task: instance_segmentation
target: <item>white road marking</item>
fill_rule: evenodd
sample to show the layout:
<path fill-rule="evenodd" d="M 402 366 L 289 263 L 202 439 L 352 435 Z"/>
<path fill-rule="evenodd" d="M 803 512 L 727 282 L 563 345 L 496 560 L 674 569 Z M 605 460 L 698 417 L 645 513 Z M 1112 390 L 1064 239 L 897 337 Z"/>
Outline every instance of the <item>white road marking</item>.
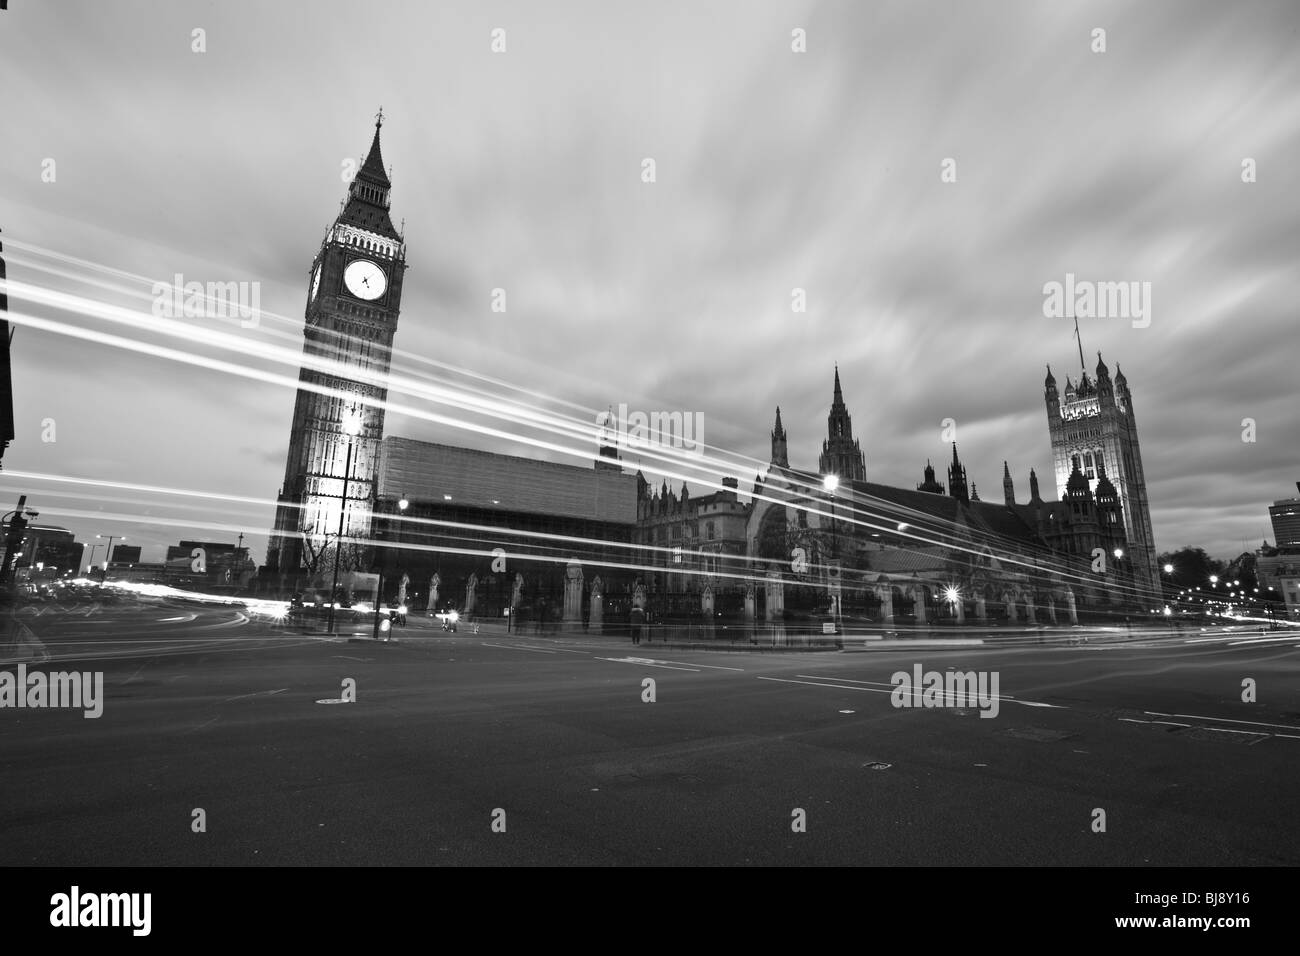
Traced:
<path fill-rule="evenodd" d="M 343 659 L 358 662 L 371 662 L 375 659 L 369 658 L 362 658 L 345 655 L 332 655 L 336 659 Z"/>
<path fill-rule="evenodd" d="M 1271 735 L 1263 732 L 1237 730 L 1228 728 L 1222 728 L 1210 727 L 1205 729 L 1215 732 L 1231 733 L 1256 736 L 1267 737 Z"/>
<path fill-rule="evenodd" d="M 1149 716 L 1174 717 L 1241 724 L 1256 726 L 1276 727 L 1291 730 L 1300 730 L 1300 728 L 1293 725 L 1277 724 L 1262 722 L 1223 718 L 1201 715 L 1172 714 L 1156 712 L 1143 712 Z"/>
<path fill-rule="evenodd" d="M 149 665 L 147 660 L 131 675 L 127 679 L 122 682 L 123 686 L 132 682 L 145 667 Z"/>
<path fill-rule="evenodd" d="M 717 665 L 708 665 L 700 663 L 688 662 L 661 661 L 658 659 L 647 659 L 656 663 L 669 664 L 677 664 L 690 667 L 697 668 L 718 669 L 743 672 L 743 668 L 728 667 Z"/>
<path fill-rule="evenodd" d="M 819 680 L 825 680 L 842 681 L 854 684 L 872 684 L 882 687 L 887 687 L 891 690 L 880 692 L 892 693 L 895 685 L 882 682 L 863 681 L 834 677 L 823 677 L 819 675 L 795 675 L 798 677 Z M 1061 705 L 1055 705 L 1039 702 L 1020 700 L 1008 695 L 998 695 L 997 700 L 1017 703 L 1026 706 L 1056 709 L 1070 709 Z M 954 696 L 945 691 L 944 694 L 945 698 Z M 849 687 L 844 689 L 869 689 Z M 840 686 L 822 684 L 817 686 Z"/>
<path fill-rule="evenodd" d="M 998 700 L 1006 700 L 1026 706 L 1042 708 L 1061 709 L 1069 709 L 1062 705 L 1053 705 L 1048 703 L 1023 700 L 1019 700 L 1011 697 L 1001 696 Z"/>
<path fill-rule="evenodd" d="M 759 676 L 755 679 L 796 684 L 802 684 L 825 687 L 844 690 L 854 690 L 886 694 L 893 693 L 889 690 L 882 690 L 870 687 L 852 686 L 847 686 L 840 684 L 832 684 L 809 681 Z"/>
<path fill-rule="evenodd" d="M 678 667 L 661 664 L 644 659 L 634 658 L 603 658 L 597 657 L 592 659 L 614 662 L 637 664 L 643 666 L 647 666 L 684 671 L 699 672 L 698 669 L 690 667 Z"/>
<path fill-rule="evenodd" d="M 483 642 L 480 646 L 502 649 L 514 649 L 540 653 L 552 654 L 556 651 L 550 650 L 523 646 L 521 645 L 499 645 Z"/>
<path fill-rule="evenodd" d="M 226 702 L 260 696 L 269 696 L 278 694 L 288 690 L 288 688 L 282 688 L 280 689 L 255 692 L 243 695 L 239 695 L 226 699 Z"/>

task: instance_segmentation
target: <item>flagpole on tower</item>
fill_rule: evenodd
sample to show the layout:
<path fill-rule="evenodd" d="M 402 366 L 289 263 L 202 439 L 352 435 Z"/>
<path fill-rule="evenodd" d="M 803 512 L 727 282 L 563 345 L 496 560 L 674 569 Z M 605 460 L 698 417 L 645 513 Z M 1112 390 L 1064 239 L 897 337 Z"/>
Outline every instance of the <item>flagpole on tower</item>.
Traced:
<path fill-rule="evenodd" d="M 1074 317 L 1074 333 L 1078 345 L 1081 368 L 1085 374 L 1087 370 L 1083 355 L 1081 340 L 1081 336 L 1078 324 L 1077 313 Z"/>

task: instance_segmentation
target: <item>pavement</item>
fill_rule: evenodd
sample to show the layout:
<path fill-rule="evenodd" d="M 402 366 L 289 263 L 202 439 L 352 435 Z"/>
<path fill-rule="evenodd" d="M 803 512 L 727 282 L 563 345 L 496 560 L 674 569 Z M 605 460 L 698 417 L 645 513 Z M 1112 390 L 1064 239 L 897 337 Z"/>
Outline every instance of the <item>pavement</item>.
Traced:
<path fill-rule="evenodd" d="M 1300 635 L 1260 636 L 1226 629 L 1188 635 L 1144 633 L 1100 643 L 938 646 L 880 642 L 870 651 L 742 654 L 576 635 L 509 635 L 495 625 L 449 634 L 409 619 L 392 643 L 287 632 L 228 609 L 178 608 L 157 604 L 80 614 L 53 612 L 31 621 L 27 658 L 50 670 L 93 669 L 104 674 L 104 711 L 97 720 L 70 709 L 0 709 L 0 865 L 458 864 L 731 865 L 1295 865 L 1300 862 L 1300 825 L 1291 808 L 1300 780 Z M 996 709 L 942 699 L 941 706 L 898 707 L 894 674 L 924 671 L 997 674 Z M 1256 700 L 1242 700 L 1246 680 Z"/>

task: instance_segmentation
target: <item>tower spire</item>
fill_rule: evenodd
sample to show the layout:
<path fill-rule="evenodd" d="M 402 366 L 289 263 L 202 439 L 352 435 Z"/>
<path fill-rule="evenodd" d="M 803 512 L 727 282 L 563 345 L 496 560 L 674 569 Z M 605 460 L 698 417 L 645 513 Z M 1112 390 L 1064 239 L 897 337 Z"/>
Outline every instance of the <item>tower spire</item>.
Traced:
<path fill-rule="evenodd" d="M 771 434 L 771 451 L 770 464 L 784 468 L 788 468 L 787 435 L 782 423 L 779 405 L 776 409 L 775 424 Z"/>
<path fill-rule="evenodd" d="M 952 463 L 949 468 L 948 492 L 950 496 L 964 502 L 968 502 L 967 479 L 965 468 L 960 464 L 955 441 L 954 442 Z"/>
<path fill-rule="evenodd" d="M 819 459 L 819 470 L 821 474 L 835 474 L 845 481 L 866 481 L 865 462 L 859 442 L 852 437 L 851 418 L 844 403 L 837 363 L 834 372 L 833 401 L 827 418 L 828 428 L 827 438 L 823 443 L 822 453 Z"/>

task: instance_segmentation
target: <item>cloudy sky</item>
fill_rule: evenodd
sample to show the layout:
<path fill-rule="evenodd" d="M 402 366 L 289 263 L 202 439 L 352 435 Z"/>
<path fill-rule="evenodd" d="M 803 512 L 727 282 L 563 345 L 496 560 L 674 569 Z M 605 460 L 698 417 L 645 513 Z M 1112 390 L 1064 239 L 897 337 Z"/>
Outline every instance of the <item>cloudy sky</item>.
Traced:
<path fill-rule="evenodd" d="M 87 537 L 125 533 L 154 559 L 179 538 L 233 539 L 242 529 L 260 560 L 283 472 L 296 371 L 268 357 L 270 348 L 298 349 L 311 261 L 345 191 L 341 170 L 365 153 L 382 103 L 384 161 L 392 168 L 394 220 L 405 220 L 409 265 L 396 344 L 401 369 L 444 383 L 486 377 L 543 395 L 577 417 L 611 404 L 702 413 L 709 444 L 765 462 L 774 406 L 781 405 L 794 466 L 815 467 L 837 362 L 871 481 L 914 486 L 927 458 L 945 459 L 940 422 L 954 418 L 964 463 L 986 499 L 998 498 L 1004 458 L 1025 495 L 1029 468 L 1052 474 L 1042 386 L 1047 362 L 1061 379 L 1079 370 L 1071 320 L 1043 316 L 1043 284 L 1065 278 L 1152 283 L 1150 325 L 1093 316 L 1079 320 L 1089 369 L 1099 351 L 1130 378 L 1159 549 L 1198 545 L 1226 557 L 1267 537 L 1267 506 L 1300 480 L 1296 290 L 1300 285 L 1300 8 L 1291 2 L 718 2 L 226 2 L 12 2 L 0 16 L 0 225 L 11 280 L 78 299 L 11 301 L 17 437 L 3 460 L 0 493 Z M 149 314 L 151 282 L 185 279 L 260 282 L 261 325 L 182 316 L 162 331 L 93 315 L 84 299 Z M 511 443 L 437 421 L 415 409 L 388 417 L 387 433 L 514 452 Z M 792 289 L 806 289 L 807 313 L 791 312 Z M 186 497 L 151 489 L 197 491 L 244 500 Z M 494 288 L 507 290 L 507 312 L 491 311 Z M 791 51 L 793 30 L 806 31 L 806 53 Z M 505 30 L 505 53 L 491 51 L 493 29 Z M 642 182 L 643 159 L 655 159 L 655 182 Z M 1243 441 L 1244 418 L 1255 420 L 1256 442 Z"/>

